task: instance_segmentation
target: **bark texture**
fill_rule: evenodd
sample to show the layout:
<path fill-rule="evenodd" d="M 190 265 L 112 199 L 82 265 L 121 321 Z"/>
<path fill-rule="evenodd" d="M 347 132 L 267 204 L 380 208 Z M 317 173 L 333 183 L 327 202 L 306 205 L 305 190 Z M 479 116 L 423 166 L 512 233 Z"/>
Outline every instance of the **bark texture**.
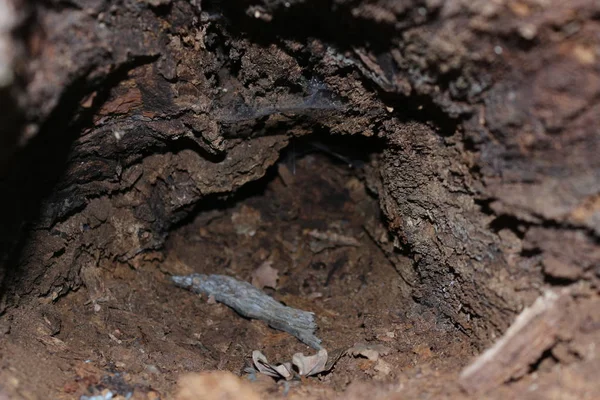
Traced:
<path fill-rule="evenodd" d="M 593 285 L 600 274 L 600 137 L 597 130 L 600 123 L 600 4 L 593 0 L 559 1 L 343 1 L 259 1 L 207 2 L 175 0 L 122 1 L 74 0 L 30 4 L 31 28 L 10 40 L 27 44 L 27 64 L 18 70 L 19 79 L 3 90 L 1 99 L 16 108 L 7 118 L 16 118 L 18 127 L 2 131 L 2 143 L 28 143 L 4 170 L 1 231 L 4 259 L 4 298 L 11 303 L 44 295 L 53 299 L 87 282 L 82 271 L 116 261 L 133 262 L 138 254 L 161 247 L 170 229 L 204 201 L 213 201 L 264 175 L 293 137 L 310 134 L 363 135 L 381 143 L 384 152 L 370 167 L 369 185 L 377 194 L 395 241 L 389 253 L 407 253 L 416 259 L 414 271 L 398 271 L 411 279 L 416 299 L 438 311 L 483 345 L 507 328 L 515 314 L 537 297 L 541 286 L 578 281 Z M 15 103 L 11 93 L 25 100 Z"/>

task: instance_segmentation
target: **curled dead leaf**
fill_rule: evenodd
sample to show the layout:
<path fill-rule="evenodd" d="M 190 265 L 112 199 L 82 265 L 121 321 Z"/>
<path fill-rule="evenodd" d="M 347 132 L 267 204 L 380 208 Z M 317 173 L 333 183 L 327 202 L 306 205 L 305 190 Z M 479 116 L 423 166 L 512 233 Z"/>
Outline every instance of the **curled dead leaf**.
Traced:
<path fill-rule="evenodd" d="M 293 376 L 293 371 L 291 363 L 275 364 L 271 364 L 263 353 L 257 350 L 252 352 L 252 356 L 253 364 L 259 373 L 276 378 L 282 378 L 289 381 Z"/>
<path fill-rule="evenodd" d="M 279 364 L 275 364 L 269 363 L 265 355 L 261 352 L 257 350 L 253 351 L 252 356 L 254 366 L 259 373 L 278 379 L 290 380 L 295 376 L 306 377 L 329 371 L 339 358 L 338 354 L 334 357 L 333 362 L 328 362 L 329 359 L 327 350 L 321 349 L 317 354 L 306 356 L 302 353 L 297 353 L 293 355 L 291 362 L 286 362 Z"/>
<path fill-rule="evenodd" d="M 306 356 L 301 353 L 297 353 L 293 355 L 292 360 L 292 364 L 297 368 L 299 376 L 309 376 L 317 374 L 325 371 L 325 367 L 327 363 L 328 357 L 327 349 L 320 349 L 317 354 L 310 356 Z"/>

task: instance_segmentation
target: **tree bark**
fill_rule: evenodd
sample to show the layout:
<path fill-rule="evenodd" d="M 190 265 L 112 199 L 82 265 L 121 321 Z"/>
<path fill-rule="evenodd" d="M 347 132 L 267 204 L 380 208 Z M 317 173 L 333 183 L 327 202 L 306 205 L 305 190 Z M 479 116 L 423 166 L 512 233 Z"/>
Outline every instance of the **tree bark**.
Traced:
<path fill-rule="evenodd" d="M 292 138 L 318 132 L 371 137 L 384 148 L 376 163 L 370 166 L 369 185 L 376 191 L 397 247 L 389 251 L 409 253 L 415 260 L 415 271 L 400 271 L 414 278 L 414 295 L 421 303 L 434 307 L 483 346 L 506 329 L 515 315 L 538 296 L 540 287 L 577 281 L 596 284 L 600 271 L 600 134 L 600 62 L 600 6 L 595 0 L 498 2 L 480 1 L 236 1 L 227 3 L 174 0 L 125 1 L 115 4 L 105 0 L 72 0 L 29 3 L 28 30 L 15 23 L 0 39 L 26 48 L 22 62 L 10 62 L 16 78 L 0 94 L 9 111 L 3 116 L 2 247 L 6 305 L 40 296 L 55 298 L 82 284 L 81 269 L 115 261 L 128 262 L 143 252 L 161 247 L 170 229 L 204 201 L 219 198 L 264 175 Z"/>

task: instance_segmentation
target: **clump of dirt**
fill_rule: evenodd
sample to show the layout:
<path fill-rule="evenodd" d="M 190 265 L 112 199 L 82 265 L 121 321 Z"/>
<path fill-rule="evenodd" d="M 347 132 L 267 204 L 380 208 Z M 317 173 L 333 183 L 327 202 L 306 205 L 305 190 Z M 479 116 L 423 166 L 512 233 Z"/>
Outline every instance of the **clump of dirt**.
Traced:
<path fill-rule="evenodd" d="M 192 273 L 223 274 L 253 283 L 288 306 L 314 312 L 324 348 L 340 352 L 358 344 L 357 350 L 340 358 L 330 373 L 280 385 L 270 378 L 257 380 L 252 386 L 260 393 L 271 396 L 298 395 L 317 398 L 346 390 L 351 382 L 374 380 L 391 383 L 406 382 L 404 393 L 432 393 L 445 390 L 474 351 L 468 337 L 434 309 L 415 303 L 411 296 L 411 281 L 398 272 L 412 269 L 412 261 L 398 252 L 391 262 L 389 252 L 379 245 L 388 239 L 377 200 L 367 187 L 366 171 L 377 154 L 361 159 L 340 151 L 331 144 L 314 141 L 294 142 L 265 178 L 246 187 L 230 198 L 214 198 L 198 206 L 198 211 L 171 234 L 164 251 L 140 255 L 132 266 L 114 261 L 84 273 L 87 289 L 77 290 L 57 299 L 53 307 L 10 311 L 10 327 L 3 328 L 5 336 L 3 375 L 14 379 L 4 390 L 34 397 L 46 392 L 56 399 L 109 394 L 153 399 L 175 393 L 175 383 L 184 373 L 218 369 L 243 375 L 253 350 L 261 350 L 271 361 L 289 360 L 295 352 L 313 352 L 291 335 L 277 331 L 258 321 L 245 319 L 228 307 L 174 286 L 169 276 Z M 375 355 L 363 349 L 386 349 Z M 39 361 L 35 354 L 49 354 Z"/>

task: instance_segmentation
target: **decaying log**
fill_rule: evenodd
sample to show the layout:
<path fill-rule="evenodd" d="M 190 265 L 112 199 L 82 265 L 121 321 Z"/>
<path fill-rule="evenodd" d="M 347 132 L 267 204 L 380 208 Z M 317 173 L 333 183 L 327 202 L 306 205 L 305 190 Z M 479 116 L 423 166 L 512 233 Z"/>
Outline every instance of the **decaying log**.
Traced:
<path fill-rule="evenodd" d="M 313 134 L 363 135 L 381 143 L 383 153 L 368 170 L 369 187 L 376 193 L 393 238 L 392 253 L 399 248 L 415 260 L 415 269 L 402 274 L 415 277 L 415 299 L 437 310 L 482 346 L 504 330 L 517 312 L 537 296 L 536 289 L 546 278 L 575 280 L 597 272 L 598 256 L 600 171 L 599 106 L 598 2 L 591 0 L 566 1 L 381 1 L 365 2 L 305 1 L 207 2 L 176 0 L 125 2 L 119 8 L 107 0 L 87 0 L 35 2 L 5 0 L 31 9 L 29 27 L 2 36 L 28 48 L 16 81 L 2 90 L 0 99 L 12 109 L 1 116 L 19 126 L 1 132 L 5 143 L 30 142 L 11 166 L 8 178 L 1 179 L 0 274 L 10 303 L 46 296 L 52 300 L 82 285 L 80 270 L 116 261 L 129 262 L 141 253 L 161 248 L 171 228 L 205 201 L 217 201 L 245 184 L 263 177 L 293 138 Z M 568 252 L 556 254 L 565 239 L 571 244 Z"/>
<path fill-rule="evenodd" d="M 531 366 L 541 358 L 543 353 L 554 345 L 561 337 L 561 333 L 573 328 L 569 323 L 569 317 L 571 298 L 571 292 L 565 289 L 560 291 L 548 290 L 531 305 L 522 311 L 503 336 L 493 345 L 461 372 L 460 381 L 463 388 L 470 393 L 482 393 L 494 388 L 511 379 L 515 379 L 525 374 Z"/>

